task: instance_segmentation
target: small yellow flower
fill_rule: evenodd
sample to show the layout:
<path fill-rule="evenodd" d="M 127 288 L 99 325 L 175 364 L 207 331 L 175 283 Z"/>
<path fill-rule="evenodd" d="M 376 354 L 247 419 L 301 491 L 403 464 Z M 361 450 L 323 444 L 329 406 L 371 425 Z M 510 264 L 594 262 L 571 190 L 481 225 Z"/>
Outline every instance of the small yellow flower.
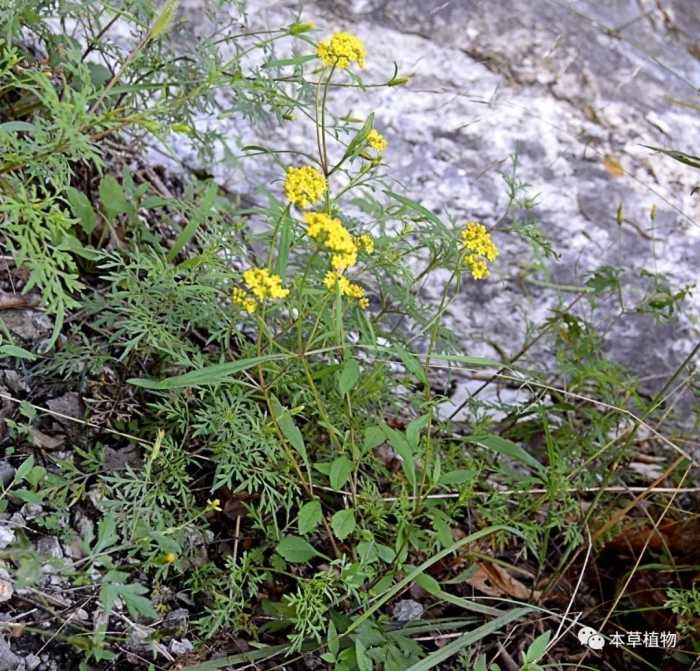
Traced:
<path fill-rule="evenodd" d="M 485 279 L 489 274 L 488 266 L 482 257 L 474 254 L 470 254 L 465 259 L 466 264 L 474 279 Z"/>
<path fill-rule="evenodd" d="M 370 303 L 365 295 L 365 290 L 358 284 L 351 282 L 338 271 L 328 271 L 324 278 L 324 286 L 330 290 L 338 290 L 340 294 L 357 300 L 359 307 L 366 309 Z"/>
<path fill-rule="evenodd" d="M 321 199 L 327 189 L 327 183 L 325 178 L 319 171 L 312 167 L 308 166 L 291 167 L 287 170 L 284 188 L 289 202 L 303 208 L 308 207 Z"/>
<path fill-rule="evenodd" d="M 319 42 L 317 55 L 326 66 L 335 66 L 339 68 L 347 68 L 351 63 L 356 62 L 360 68 L 364 67 L 364 62 L 366 54 L 366 50 L 362 41 L 353 34 L 345 32 L 336 32 L 331 37 Z"/>
<path fill-rule="evenodd" d="M 477 222 L 468 222 L 461 235 L 463 244 L 463 249 L 469 252 L 465 258 L 465 262 L 474 279 L 485 279 L 489 274 L 487 262 L 492 262 L 498 257 L 498 250 L 489 233 L 485 226 Z"/>
<path fill-rule="evenodd" d="M 489 261 L 494 261 L 498 255 L 498 250 L 485 226 L 476 222 L 469 222 L 462 233 L 462 237 L 464 248 L 477 254 L 484 256 Z"/>
<path fill-rule="evenodd" d="M 374 252 L 375 244 L 373 239 L 370 235 L 366 234 L 361 234 L 357 239 L 357 245 L 364 250 L 367 254 L 371 254 Z"/>
<path fill-rule="evenodd" d="M 289 289 L 283 288 L 281 284 L 281 277 L 275 274 L 271 274 L 266 268 L 250 268 L 243 273 L 244 280 L 249 289 L 258 300 L 262 301 L 268 298 L 286 298 L 289 293 Z"/>
<path fill-rule="evenodd" d="M 380 153 L 384 152 L 387 146 L 387 142 L 383 135 L 380 134 L 377 130 L 373 128 L 370 131 L 367 137 L 367 141 L 368 145 Z"/>
<path fill-rule="evenodd" d="M 358 248 L 352 236 L 339 219 L 335 218 L 323 213 L 307 212 L 304 216 L 304 220 L 307 225 L 307 232 L 309 236 L 320 241 L 327 250 L 331 252 L 331 266 L 336 270 L 341 270 L 354 265 L 357 261 Z"/>
<path fill-rule="evenodd" d="M 234 288 L 232 291 L 232 299 L 234 303 L 241 306 L 249 313 L 254 313 L 257 307 L 257 304 L 254 298 L 250 297 L 242 288 Z"/>
<path fill-rule="evenodd" d="M 169 564 L 173 563 L 177 560 L 177 556 L 175 553 L 169 552 L 171 553 L 166 553 L 163 557 L 163 561 L 164 563 Z"/>
<path fill-rule="evenodd" d="M 215 511 L 222 511 L 220 504 L 220 499 L 216 498 L 212 500 L 207 498 L 207 504 L 204 512 Z"/>

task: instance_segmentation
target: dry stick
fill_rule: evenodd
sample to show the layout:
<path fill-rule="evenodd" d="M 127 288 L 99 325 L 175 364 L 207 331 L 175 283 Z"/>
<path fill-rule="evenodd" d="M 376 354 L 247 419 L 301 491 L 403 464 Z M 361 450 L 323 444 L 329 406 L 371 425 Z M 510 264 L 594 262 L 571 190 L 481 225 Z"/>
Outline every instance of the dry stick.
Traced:
<path fill-rule="evenodd" d="M 588 544 L 585 559 L 575 588 L 556 632 L 546 649 L 547 651 L 554 647 L 558 641 L 559 636 L 562 629 L 572 607 L 580 588 L 590 557 L 592 549 L 592 541 L 589 529 L 586 527 L 586 532 L 588 539 Z M 571 628 L 570 626 L 567 631 Z"/>

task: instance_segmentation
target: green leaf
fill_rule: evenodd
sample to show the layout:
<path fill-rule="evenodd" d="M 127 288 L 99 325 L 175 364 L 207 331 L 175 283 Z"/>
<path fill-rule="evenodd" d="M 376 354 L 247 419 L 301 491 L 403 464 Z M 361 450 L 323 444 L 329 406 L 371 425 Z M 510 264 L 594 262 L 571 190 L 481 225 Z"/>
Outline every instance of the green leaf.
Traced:
<path fill-rule="evenodd" d="M 22 482 L 34 466 L 34 458 L 31 454 L 17 469 L 15 473 L 14 480 L 16 483 Z"/>
<path fill-rule="evenodd" d="M 545 653 L 551 637 L 551 631 L 546 631 L 535 639 L 530 645 L 524 655 L 524 662 L 528 664 L 532 664 L 541 660 Z"/>
<path fill-rule="evenodd" d="M 416 577 L 415 582 L 418 586 L 427 592 L 433 595 L 437 595 L 441 593 L 441 587 L 439 582 L 434 578 L 426 573 L 422 573 Z"/>
<path fill-rule="evenodd" d="M 317 58 L 315 54 L 308 54 L 294 57 L 271 60 L 264 64 L 264 68 L 272 68 L 293 65 L 300 65 L 313 60 Z"/>
<path fill-rule="evenodd" d="M 25 489 L 19 489 L 12 492 L 14 496 L 27 503 L 37 504 L 41 505 L 44 501 L 42 494 Z"/>
<path fill-rule="evenodd" d="M 337 630 L 334 623 L 330 618 L 327 633 L 328 648 L 334 657 L 335 658 L 338 654 L 340 650 L 339 642 L 337 636 Z"/>
<path fill-rule="evenodd" d="M 400 347 L 392 348 L 400 358 L 407 370 L 415 375 L 418 380 L 426 386 L 428 383 L 428 379 L 421 363 L 413 354 Z"/>
<path fill-rule="evenodd" d="M 234 375 L 255 366 L 261 365 L 276 360 L 287 358 L 287 355 L 278 355 L 264 355 L 205 367 L 182 375 L 166 378 L 160 381 L 140 378 L 131 378 L 126 381 L 135 386 L 153 390 L 169 390 L 186 387 L 193 387 L 220 383 L 230 378 Z"/>
<path fill-rule="evenodd" d="M 415 488 L 416 484 L 416 477 L 414 457 L 411 447 L 403 434 L 385 425 L 384 430 L 386 436 L 394 450 L 398 453 L 402 460 L 402 469 L 409 483 Z"/>
<path fill-rule="evenodd" d="M 104 581 L 100 590 L 100 600 L 104 609 L 108 613 L 112 611 L 117 598 L 121 599 L 128 610 L 132 617 L 145 616 L 156 619 L 158 615 L 149 599 L 142 595 L 148 593 L 145 586 L 138 584 L 122 584 L 118 582 L 107 582 L 111 573 L 115 572 L 108 572 L 105 576 Z M 120 573 L 121 576 L 125 575 Z"/>
<path fill-rule="evenodd" d="M 365 453 L 377 447 L 386 441 L 386 436 L 381 426 L 370 426 L 365 429 L 363 447 L 363 452 Z"/>
<path fill-rule="evenodd" d="M 30 123 L 21 121 L 9 121 L 11 122 L 0 123 L 0 132 L 10 133 L 11 132 L 36 132 L 37 130 L 36 126 Z"/>
<path fill-rule="evenodd" d="M 111 174 L 106 174 L 102 179 L 99 188 L 100 202 L 108 218 L 112 219 L 118 215 L 129 211 L 131 207 L 119 182 Z"/>
<path fill-rule="evenodd" d="M 439 483 L 444 486 L 458 485 L 473 481 L 476 475 L 476 471 L 467 469 L 457 469 L 444 474 L 439 478 Z"/>
<path fill-rule="evenodd" d="M 293 223 L 293 219 L 290 217 L 287 208 L 282 212 L 282 221 L 280 227 L 280 233 L 277 253 L 275 261 L 274 272 L 280 276 L 285 281 L 286 275 L 290 248 L 292 239 Z"/>
<path fill-rule="evenodd" d="M 354 358 L 350 357 L 345 360 L 345 361 L 340 372 L 338 383 L 340 394 L 343 396 L 349 393 L 358 382 L 360 375 L 360 368 Z"/>
<path fill-rule="evenodd" d="M 273 415 L 282 433 L 292 446 L 302 457 L 308 468 L 308 457 L 303 437 L 290 414 L 288 409 L 284 408 L 276 397 L 272 395 L 271 404 Z"/>
<path fill-rule="evenodd" d="M 294 563 L 305 563 L 316 556 L 321 556 L 319 552 L 310 544 L 304 539 L 298 536 L 290 535 L 283 538 L 278 545 L 276 549 L 277 553 L 284 558 L 287 562 Z"/>
<path fill-rule="evenodd" d="M 372 659 L 368 656 L 366 647 L 359 636 L 355 641 L 355 655 L 358 671 L 373 671 L 373 664 Z"/>
<path fill-rule="evenodd" d="M 511 441 L 496 435 L 490 434 L 478 435 L 467 436 L 464 440 L 498 452 L 529 466 L 539 473 L 543 472 L 544 466 L 528 453 L 521 447 Z"/>
<path fill-rule="evenodd" d="M 27 475 L 26 478 L 27 482 L 34 488 L 42 481 L 48 471 L 42 466 L 34 466 Z"/>
<path fill-rule="evenodd" d="M 407 427 L 405 433 L 407 441 L 413 450 L 417 449 L 419 445 L 419 437 L 420 431 L 426 427 L 430 420 L 430 414 L 425 414 L 411 421 Z"/>
<path fill-rule="evenodd" d="M 168 252 L 166 256 L 167 260 L 172 262 L 178 254 L 192 238 L 201 224 L 206 221 L 212 210 L 218 191 L 218 185 L 213 181 L 208 184 L 198 205 L 191 215 L 187 224 L 178 237 L 174 245 Z"/>
<path fill-rule="evenodd" d="M 82 229 L 88 236 L 93 232 L 96 226 L 97 216 L 90 201 L 85 194 L 73 187 L 68 186 L 66 190 L 67 199 L 75 216 L 79 219 Z"/>
<path fill-rule="evenodd" d="M 358 150 L 364 149 L 366 142 L 368 136 L 373 127 L 374 117 L 374 113 L 370 113 L 362 126 L 348 144 L 344 153 L 344 157 L 352 156 L 358 153 Z"/>
<path fill-rule="evenodd" d="M 0 358 L 6 358 L 11 357 L 20 359 L 24 359 L 32 361 L 36 360 L 37 356 L 33 353 L 21 347 L 13 345 L 0 345 Z"/>
<path fill-rule="evenodd" d="M 349 536 L 354 530 L 356 526 L 355 514 L 353 509 L 346 509 L 335 512 L 331 520 L 331 526 L 338 539 L 343 540 Z"/>
<path fill-rule="evenodd" d="M 341 490 L 352 471 L 353 465 L 351 461 L 345 456 L 340 455 L 331 464 L 329 476 L 331 487 L 336 490 Z"/>
<path fill-rule="evenodd" d="M 119 539 L 116 529 L 116 518 L 114 513 L 106 513 L 100 520 L 98 527 L 98 537 L 92 552 L 95 555 L 99 554 L 109 547 L 114 545 Z"/>
<path fill-rule="evenodd" d="M 322 520 L 322 510 L 320 501 L 317 499 L 308 502 L 301 507 L 298 516 L 298 529 L 300 534 L 305 535 L 315 530 Z"/>

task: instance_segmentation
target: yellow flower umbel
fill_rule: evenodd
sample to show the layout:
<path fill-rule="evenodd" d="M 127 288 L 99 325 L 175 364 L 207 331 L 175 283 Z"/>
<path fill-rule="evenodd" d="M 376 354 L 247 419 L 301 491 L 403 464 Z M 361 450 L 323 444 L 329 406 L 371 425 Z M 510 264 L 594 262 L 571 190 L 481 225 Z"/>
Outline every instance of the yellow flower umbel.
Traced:
<path fill-rule="evenodd" d="M 463 245 L 463 249 L 469 253 L 465 257 L 465 262 L 474 279 L 485 279 L 489 274 L 487 262 L 493 262 L 498 255 L 498 250 L 485 226 L 477 222 L 468 222 L 461 234 Z"/>
<path fill-rule="evenodd" d="M 344 69 L 348 67 L 351 63 L 356 62 L 360 68 L 364 67 L 364 61 L 366 54 L 366 50 L 362 41 L 356 36 L 346 32 L 336 32 L 331 37 L 319 42 L 317 53 L 321 61 L 327 66 L 334 66 Z"/>
<path fill-rule="evenodd" d="M 288 296 L 290 290 L 281 287 L 281 276 L 272 274 L 266 268 L 251 268 L 243 273 L 243 277 L 246 284 L 250 290 L 260 302 L 268 298 L 284 298 Z"/>
<path fill-rule="evenodd" d="M 340 220 L 323 213 L 309 212 L 304 214 L 304 220 L 307 225 L 307 232 L 310 237 L 319 240 L 327 250 L 331 252 L 331 266 L 336 270 L 341 270 L 354 265 L 357 261 L 358 248 L 352 236 L 342 224 Z"/>
<path fill-rule="evenodd" d="M 246 290 L 239 288 L 234 288 L 232 291 L 232 299 L 234 303 L 241 306 L 249 313 L 255 312 L 257 305 L 255 299 L 247 295 Z"/>
<path fill-rule="evenodd" d="M 369 146 L 375 150 L 380 153 L 384 152 L 387 146 L 387 142 L 383 135 L 380 134 L 377 130 L 373 128 L 370 131 L 367 137 L 367 142 Z"/>
<path fill-rule="evenodd" d="M 319 171 L 312 167 L 308 166 L 291 167 L 287 170 L 285 182 L 285 190 L 288 200 L 292 203 L 300 207 L 305 208 L 317 202 L 323 196 L 327 189 L 326 179 Z"/>
<path fill-rule="evenodd" d="M 324 281 L 325 287 L 330 290 L 339 290 L 340 294 L 352 298 L 356 300 L 360 308 L 367 309 L 369 302 L 365 295 L 365 290 L 358 284 L 351 282 L 338 271 L 328 271 L 325 276 Z"/>
<path fill-rule="evenodd" d="M 249 313 L 253 313 L 257 308 L 258 303 L 270 298 L 274 299 L 287 297 L 289 293 L 289 289 L 283 288 L 281 284 L 281 276 L 272 274 L 266 268 L 250 268 L 242 274 L 249 291 L 253 294 L 252 296 L 245 290 L 241 288 L 234 288 L 232 291 L 232 299 L 234 303 L 240 305 Z"/>

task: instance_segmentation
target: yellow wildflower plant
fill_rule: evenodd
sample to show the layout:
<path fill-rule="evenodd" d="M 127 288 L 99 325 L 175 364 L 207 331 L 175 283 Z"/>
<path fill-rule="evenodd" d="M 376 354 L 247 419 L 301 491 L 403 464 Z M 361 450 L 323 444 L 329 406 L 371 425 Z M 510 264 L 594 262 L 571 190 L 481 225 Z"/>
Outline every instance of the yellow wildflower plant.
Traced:
<path fill-rule="evenodd" d="M 364 63 L 366 55 L 366 49 L 363 42 L 359 38 L 352 34 L 347 32 L 336 32 L 331 37 L 321 41 L 318 46 L 317 55 L 325 66 L 335 66 L 342 69 L 348 68 L 351 63 L 357 63 L 360 68 L 364 67 Z"/>
<path fill-rule="evenodd" d="M 336 270 L 341 270 L 354 265 L 357 261 L 358 247 L 352 236 L 339 219 L 330 216 L 324 213 L 314 212 L 306 212 L 303 219 L 307 225 L 307 233 L 311 238 L 319 240 L 327 250 L 331 252 L 331 266 Z"/>
<path fill-rule="evenodd" d="M 384 136 L 377 131 L 377 130 L 373 128 L 370 131 L 367 137 L 367 142 L 369 146 L 375 150 L 380 153 L 384 152 L 387 146 L 387 142 Z"/>
<path fill-rule="evenodd" d="M 472 275 L 474 279 L 485 279 L 489 274 L 487 262 L 493 262 L 497 257 L 499 252 L 488 231 L 484 225 L 473 221 L 467 224 L 461 235 L 464 250 L 469 252 L 465 257 L 465 263 Z"/>
<path fill-rule="evenodd" d="M 357 284 L 350 281 L 341 273 L 337 271 L 328 271 L 324 278 L 324 286 L 330 290 L 338 290 L 341 295 L 347 296 L 356 300 L 361 308 L 365 309 L 369 306 L 369 302 L 366 297 L 364 288 Z"/>
<path fill-rule="evenodd" d="M 327 184 L 326 179 L 319 171 L 312 167 L 308 166 L 303 166 L 299 167 L 289 167 L 286 174 L 285 184 L 284 186 L 286 195 L 289 202 L 302 208 L 307 208 L 320 200 L 327 190 Z"/>

